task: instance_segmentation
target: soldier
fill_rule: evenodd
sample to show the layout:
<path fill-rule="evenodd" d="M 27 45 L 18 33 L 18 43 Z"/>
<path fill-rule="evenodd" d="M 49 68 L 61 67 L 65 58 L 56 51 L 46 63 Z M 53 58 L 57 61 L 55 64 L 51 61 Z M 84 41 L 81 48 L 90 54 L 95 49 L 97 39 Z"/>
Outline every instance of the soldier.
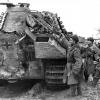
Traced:
<path fill-rule="evenodd" d="M 81 95 L 80 79 L 81 75 L 80 74 L 81 72 L 82 60 L 80 52 L 80 48 L 78 44 L 79 39 L 78 38 L 76 35 L 73 35 L 72 38 L 70 38 L 69 42 L 71 43 L 71 47 L 69 49 L 67 55 L 68 53 L 67 58 L 67 65 L 65 69 L 63 81 L 65 84 L 66 75 L 67 77 L 67 84 L 70 85 L 71 91 L 71 96 L 74 96 Z M 76 93 L 77 91 L 77 95 Z"/>
<path fill-rule="evenodd" d="M 93 79 L 93 87 L 96 87 L 97 83 L 100 78 L 100 56 L 99 58 L 96 65 L 95 72 Z"/>
<path fill-rule="evenodd" d="M 93 86 L 95 87 L 96 86 L 98 81 L 100 78 L 100 49 L 99 48 L 95 46 L 96 50 L 95 48 L 95 57 L 94 55 L 95 59 L 95 62 L 94 60 L 95 64 L 95 71 L 93 79 Z"/>
<path fill-rule="evenodd" d="M 100 50 L 100 43 L 99 41 L 97 45 Z"/>
<path fill-rule="evenodd" d="M 86 83 L 88 80 L 92 80 L 93 79 L 93 75 L 95 67 L 93 62 L 94 60 L 94 55 L 95 53 L 93 49 L 93 42 L 94 42 L 93 38 L 88 38 L 87 41 L 88 45 L 85 49 L 84 56 L 85 59 L 84 64 L 84 71 L 85 79 Z"/>

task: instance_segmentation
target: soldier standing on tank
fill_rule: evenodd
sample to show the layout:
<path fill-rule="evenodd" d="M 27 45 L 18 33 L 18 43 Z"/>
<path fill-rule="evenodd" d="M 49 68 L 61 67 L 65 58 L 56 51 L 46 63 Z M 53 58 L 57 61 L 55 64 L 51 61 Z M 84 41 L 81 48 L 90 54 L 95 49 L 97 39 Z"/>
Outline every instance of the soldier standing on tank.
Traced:
<path fill-rule="evenodd" d="M 80 78 L 82 78 L 81 75 L 81 70 L 82 62 L 82 58 L 80 52 L 80 48 L 78 44 L 79 41 L 78 36 L 74 35 L 70 38 L 70 40 L 69 41 L 71 45 L 71 47 L 69 49 L 67 55 L 68 53 L 67 58 L 67 67 L 66 65 L 64 75 L 63 80 L 64 84 L 66 80 L 66 76 L 67 78 L 67 84 L 70 85 L 71 92 L 71 96 L 75 96 L 80 95 L 82 94 L 81 89 L 80 82 Z"/>

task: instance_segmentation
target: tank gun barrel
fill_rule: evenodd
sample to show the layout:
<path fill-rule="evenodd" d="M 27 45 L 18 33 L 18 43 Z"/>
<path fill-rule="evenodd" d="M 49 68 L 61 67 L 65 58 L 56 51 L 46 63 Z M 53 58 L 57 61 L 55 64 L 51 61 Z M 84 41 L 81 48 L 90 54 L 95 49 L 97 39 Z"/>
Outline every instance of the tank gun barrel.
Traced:
<path fill-rule="evenodd" d="M 6 5 L 8 7 L 14 7 L 16 5 L 12 3 L 0 3 L 0 5 Z"/>
<path fill-rule="evenodd" d="M 0 5 L 6 5 L 8 7 L 13 7 L 17 6 L 24 7 L 29 7 L 30 4 L 28 3 L 21 3 L 15 4 L 11 3 L 7 2 L 9 3 L 0 3 Z"/>

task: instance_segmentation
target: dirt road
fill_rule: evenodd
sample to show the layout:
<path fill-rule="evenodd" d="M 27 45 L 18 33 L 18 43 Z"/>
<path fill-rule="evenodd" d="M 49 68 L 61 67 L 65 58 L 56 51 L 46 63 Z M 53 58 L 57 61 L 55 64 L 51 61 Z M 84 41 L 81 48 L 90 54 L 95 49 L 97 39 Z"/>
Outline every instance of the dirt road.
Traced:
<path fill-rule="evenodd" d="M 89 86 L 85 85 L 87 84 L 82 84 L 82 89 L 83 95 L 81 96 L 73 97 L 69 97 L 68 94 L 70 93 L 70 89 L 67 89 L 67 88 L 64 90 L 58 90 L 54 91 L 48 90 L 45 88 L 43 88 L 39 85 L 37 85 L 37 87 L 39 86 L 38 92 L 36 89 L 37 89 L 35 85 L 34 84 L 36 84 L 32 81 L 27 80 L 25 81 L 21 81 L 14 83 L 10 84 L 6 83 L 4 85 L 0 86 L 0 100 L 100 100 L 99 97 L 100 99 L 99 93 L 100 95 L 100 88 L 98 84 L 98 90 L 97 88 L 93 88 Z M 87 87 L 87 88 L 84 87 L 88 86 Z M 35 86 L 35 89 L 34 87 Z M 36 92 L 38 93 L 35 93 Z"/>

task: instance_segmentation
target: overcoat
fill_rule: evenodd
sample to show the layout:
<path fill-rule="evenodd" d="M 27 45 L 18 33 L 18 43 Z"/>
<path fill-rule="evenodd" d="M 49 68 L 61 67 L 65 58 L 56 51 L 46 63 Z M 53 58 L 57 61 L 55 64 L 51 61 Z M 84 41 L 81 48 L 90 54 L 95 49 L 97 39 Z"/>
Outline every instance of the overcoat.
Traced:
<path fill-rule="evenodd" d="M 94 62 L 93 64 L 94 58 L 94 54 L 93 50 L 89 47 L 88 48 L 87 46 L 86 51 L 84 54 L 85 61 L 84 64 L 84 69 L 86 70 L 88 75 L 93 74 L 95 69 Z"/>
<path fill-rule="evenodd" d="M 78 44 L 73 45 L 68 51 L 67 56 L 67 63 L 66 67 L 65 72 L 67 76 L 67 84 L 69 85 L 73 84 L 77 84 L 79 82 L 78 78 L 79 79 L 81 69 L 82 63 L 82 58 L 80 53 L 80 49 Z"/>

